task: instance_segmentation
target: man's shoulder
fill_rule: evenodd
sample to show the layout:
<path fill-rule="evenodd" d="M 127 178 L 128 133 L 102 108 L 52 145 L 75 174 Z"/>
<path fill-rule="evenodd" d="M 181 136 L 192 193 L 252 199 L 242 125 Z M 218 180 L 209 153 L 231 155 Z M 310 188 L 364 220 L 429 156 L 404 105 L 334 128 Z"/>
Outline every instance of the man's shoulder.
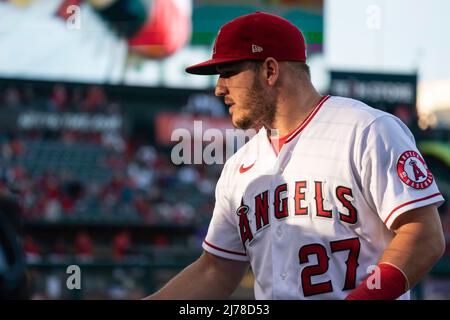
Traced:
<path fill-rule="evenodd" d="M 332 105 L 332 109 L 334 109 L 342 115 L 342 116 L 353 115 L 373 120 L 374 119 L 388 114 L 390 114 L 386 112 L 369 105 L 359 100 L 354 99 L 345 97 L 335 96 L 331 96 L 328 102 Z"/>
<path fill-rule="evenodd" d="M 392 117 L 392 115 L 386 112 L 368 105 L 361 101 L 355 99 L 337 96 L 332 96 L 327 101 L 329 105 L 327 109 L 328 111 L 325 117 L 331 120 L 338 122 L 346 122 L 353 123 L 356 125 L 365 127 L 369 125 L 377 119 L 385 116 Z"/>
<path fill-rule="evenodd" d="M 339 128 L 344 124 L 348 130 L 351 128 L 355 130 L 357 136 L 361 136 L 365 133 L 374 132 L 378 134 L 383 131 L 386 134 L 398 134 L 403 133 L 407 135 L 410 139 L 415 140 L 409 129 L 399 118 L 392 114 L 370 106 L 358 100 L 341 97 L 332 97 L 330 103 L 328 113 L 322 118 L 324 122 L 334 124 Z"/>

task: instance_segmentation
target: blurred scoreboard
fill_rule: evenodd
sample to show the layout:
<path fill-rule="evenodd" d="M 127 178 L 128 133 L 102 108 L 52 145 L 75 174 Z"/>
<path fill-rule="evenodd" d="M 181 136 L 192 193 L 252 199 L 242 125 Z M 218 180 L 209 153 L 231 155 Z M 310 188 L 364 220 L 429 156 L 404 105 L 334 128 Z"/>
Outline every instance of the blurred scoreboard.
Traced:
<path fill-rule="evenodd" d="M 332 71 L 331 75 L 330 94 L 352 98 L 362 101 L 371 106 L 397 115 L 408 111 L 414 117 L 417 113 L 416 109 L 417 91 L 417 75 L 386 74 L 347 72 Z"/>

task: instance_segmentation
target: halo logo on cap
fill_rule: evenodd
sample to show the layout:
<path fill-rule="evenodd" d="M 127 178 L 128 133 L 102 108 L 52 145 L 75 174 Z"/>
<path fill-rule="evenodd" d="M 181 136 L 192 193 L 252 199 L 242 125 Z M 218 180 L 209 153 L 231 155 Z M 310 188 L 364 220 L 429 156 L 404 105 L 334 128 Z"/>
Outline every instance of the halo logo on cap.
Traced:
<path fill-rule="evenodd" d="M 406 184 L 411 187 L 415 189 L 424 189 L 428 187 L 432 184 L 433 180 L 433 176 L 431 172 L 428 168 L 423 158 L 415 151 L 410 150 L 403 153 L 399 158 L 397 162 L 397 172 L 400 179 Z"/>
<path fill-rule="evenodd" d="M 217 42 L 218 37 L 221 31 L 221 30 L 220 28 L 217 34 L 216 38 L 214 42 L 212 53 L 213 55 L 216 54 L 216 50 Z"/>

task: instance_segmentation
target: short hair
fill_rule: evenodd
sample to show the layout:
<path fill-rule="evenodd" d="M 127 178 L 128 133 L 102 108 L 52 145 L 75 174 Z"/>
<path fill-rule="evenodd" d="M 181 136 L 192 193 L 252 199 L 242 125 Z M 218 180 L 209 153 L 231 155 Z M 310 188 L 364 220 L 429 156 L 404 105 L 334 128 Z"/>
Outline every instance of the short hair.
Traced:
<path fill-rule="evenodd" d="M 286 61 L 286 64 L 291 71 L 293 72 L 294 76 L 298 77 L 298 78 L 302 79 L 306 78 L 307 80 L 311 80 L 311 75 L 310 68 L 305 62 L 297 61 Z M 256 71 L 259 69 L 263 62 L 264 61 L 254 60 L 247 60 L 247 62 L 251 64 L 251 68 Z"/>
<path fill-rule="evenodd" d="M 304 62 L 293 61 L 289 61 L 287 64 L 289 67 L 294 73 L 294 74 L 300 78 L 304 78 L 306 75 L 306 79 L 311 80 L 311 76 L 310 67 Z"/>

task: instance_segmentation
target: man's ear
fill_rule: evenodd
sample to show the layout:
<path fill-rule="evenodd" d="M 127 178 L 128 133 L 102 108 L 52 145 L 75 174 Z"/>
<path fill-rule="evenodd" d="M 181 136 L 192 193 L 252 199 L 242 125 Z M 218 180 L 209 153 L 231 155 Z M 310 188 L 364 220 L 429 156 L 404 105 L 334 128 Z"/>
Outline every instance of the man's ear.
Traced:
<path fill-rule="evenodd" d="M 263 63 L 263 72 L 264 79 L 270 87 L 271 86 L 275 86 L 276 83 L 279 77 L 280 66 L 278 62 L 278 61 L 271 57 L 268 57 Z"/>

